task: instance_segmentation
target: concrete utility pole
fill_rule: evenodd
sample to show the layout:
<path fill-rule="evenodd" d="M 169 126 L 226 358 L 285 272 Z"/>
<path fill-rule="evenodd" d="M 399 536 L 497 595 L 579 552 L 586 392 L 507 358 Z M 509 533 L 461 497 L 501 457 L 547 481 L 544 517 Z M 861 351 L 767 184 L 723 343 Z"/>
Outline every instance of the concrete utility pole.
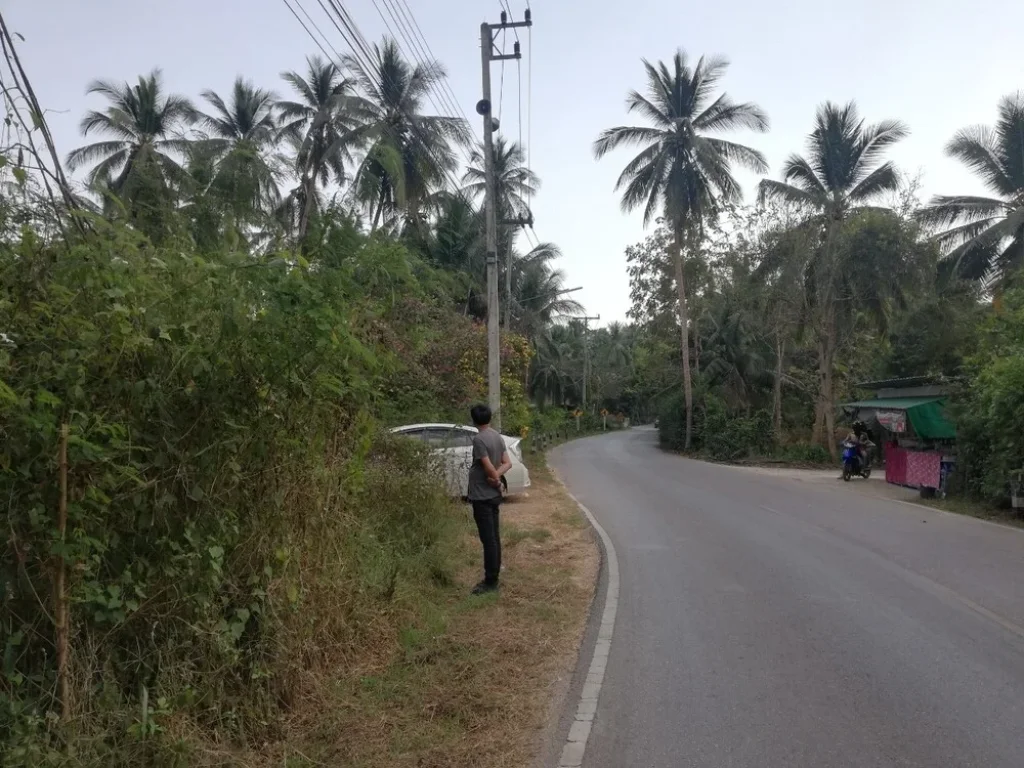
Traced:
<path fill-rule="evenodd" d="M 583 339 L 584 355 L 584 366 L 581 399 L 581 406 L 583 411 L 586 411 L 587 397 L 587 388 L 589 372 L 589 356 L 588 323 L 592 320 L 596 321 L 600 320 L 600 315 L 595 316 L 586 316 L 575 318 L 583 321 L 584 325 Z"/>
<path fill-rule="evenodd" d="M 520 44 L 517 40 L 512 56 L 495 52 L 494 40 L 495 32 L 503 29 L 532 26 L 531 14 L 527 9 L 523 22 L 509 22 L 506 13 L 502 11 L 500 24 L 481 23 L 482 98 L 477 105 L 477 112 L 482 116 L 484 125 L 483 140 L 484 145 L 485 181 L 486 260 L 487 278 L 488 328 L 488 402 L 493 414 L 492 425 L 500 431 L 501 425 L 500 402 L 500 328 L 497 247 L 497 214 L 496 183 L 493 152 L 493 131 L 499 127 L 497 121 L 492 115 L 490 65 L 492 61 L 521 58 Z"/>

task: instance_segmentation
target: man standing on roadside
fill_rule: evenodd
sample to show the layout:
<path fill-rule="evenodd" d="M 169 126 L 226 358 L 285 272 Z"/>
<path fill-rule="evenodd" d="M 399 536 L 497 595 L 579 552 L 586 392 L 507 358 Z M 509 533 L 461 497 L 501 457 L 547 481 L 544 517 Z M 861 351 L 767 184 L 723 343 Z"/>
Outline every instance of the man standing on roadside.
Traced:
<path fill-rule="evenodd" d="M 478 431 L 472 442 L 472 464 L 469 475 L 468 493 L 483 549 L 484 578 L 472 591 L 474 595 L 497 591 L 501 566 L 501 548 L 499 526 L 499 508 L 502 500 L 501 479 L 512 465 L 501 435 L 489 425 L 493 414 L 487 405 L 480 404 L 471 408 L 471 418 Z"/>

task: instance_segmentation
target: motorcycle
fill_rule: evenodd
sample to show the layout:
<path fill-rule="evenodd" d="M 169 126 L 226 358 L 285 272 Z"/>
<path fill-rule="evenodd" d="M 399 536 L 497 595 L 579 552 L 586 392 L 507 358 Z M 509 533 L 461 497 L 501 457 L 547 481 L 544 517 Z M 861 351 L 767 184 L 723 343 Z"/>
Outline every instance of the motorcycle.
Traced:
<path fill-rule="evenodd" d="M 843 463 L 842 480 L 848 481 L 854 476 L 858 476 L 868 480 L 871 473 L 869 447 L 865 446 L 865 456 L 862 457 L 859 445 L 852 441 L 844 441 L 842 459 Z"/>

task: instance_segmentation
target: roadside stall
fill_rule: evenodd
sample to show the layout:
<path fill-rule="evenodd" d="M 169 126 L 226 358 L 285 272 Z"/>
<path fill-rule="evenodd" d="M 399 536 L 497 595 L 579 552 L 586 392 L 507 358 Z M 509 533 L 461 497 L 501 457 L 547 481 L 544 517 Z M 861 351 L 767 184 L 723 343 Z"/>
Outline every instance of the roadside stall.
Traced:
<path fill-rule="evenodd" d="M 876 389 L 876 397 L 842 404 L 842 408 L 851 419 L 864 422 L 870 432 L 878 438 L 874 441 L 881 447 L 881 460 L 884 464 L 886 481 L 893 484 L 921 490 L 922 495 L 945 494 L 955 461 L 955 426 L 946 413 L 946 397 L 939 385 L 924 383 L 930 380 L 918 378 L 866 383 L 860 387 Z"/>

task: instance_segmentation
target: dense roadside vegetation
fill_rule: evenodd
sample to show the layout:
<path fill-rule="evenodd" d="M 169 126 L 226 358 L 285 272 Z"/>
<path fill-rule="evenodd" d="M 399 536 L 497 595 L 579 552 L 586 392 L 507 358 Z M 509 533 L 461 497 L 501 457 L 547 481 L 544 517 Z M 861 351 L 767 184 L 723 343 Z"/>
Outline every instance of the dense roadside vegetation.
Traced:
<path fill-rule="evenodd" d="M 627 94 L 627 111 L 641 118 L 638 124 L 605 130 L 593 144 L 598 159 L 619 146 L 639 148 L 620 176 L 623 209 L 643 206 L 646 220 L 657 223 L 649 237 L 626 250 L 632 295 L 631 323 L 595 337 L 595 357 L 601 358 L 597 405 L 629 407 L 637 419 L 659 418 L 663 445 L 728 460 L 770 456 L 799 462 L 830 461 L 845 425 L 835 424 L 838 402 L 862 397 L 855 383 L 873 379 L 925 375 L 945 376 L 957 389 L 952 408 L 959 425 L 960 479 L 968 491 L 996 501 L 1006 497 L 1012 474 L 1024 467 L 1021 355 L 1024 332 L 1020 279 L 1024 256 L 1024 94 L 1009 95 L 996 106 L 993 125 L 965 128 L 951 139 L 946 152 L 972 170 L 992 195 L 939 196 L 922 202 L 919 181 L 902 175 L 885 153 L 912 129 L 895 119 L 865 122 L 854 104 L 823 103 L 810 126 L 805 154 L 791 154 L 780 170 L 780 178 L 761 181 L 757 206 L 743 205 L 735 168 L 765 169 L 760 154 L 721 132 L 764 131 L 768 120 L 755 104 L 733 102 L 721 89 L 726 63 L 710 57 L 692 61 L 681 51 L 670 62 L 646 63 L 646 89 Z"/>
<path fill-rule="evenodd" d="M 201 105 L 169 91 L 159 70 L 130 83 L 100 80 L 88 86 L 98 105 L 81 122 L 90 143 L 68 154 L 67 166 L 82 173 L 83 185 L 69 185 L 48 155 L 45 122 L 23 82 L 7 90 L 8 127 L 0 158 L 0 487 L 7 511 L 0 572 L 0 762 L 7 766 L 232 764 L 238 758 L 299 766 L 282 748 L 297 717 L 307 733 L 341 722 L 332 704 L 369 669 L 383 669 L 423 627 L 439 627 L 464 560 L 462 517 L 432 482 L 427 458 L 412 446 L 386 439 L 386 426 L 428 420 L 463 420 L 468 405 L 485 397 L 484 274 L 477 168 L 451 183 L 472 132 L 462 121 L 425 113 L 424 95 L 445 73 L 438 63 L 411 68 L 385 40 L 370 72 L 349 61 L 349 73 L 312 57 L 304 71 L 283 73 L 284 97 L 240 78 L 226 94 L 204 91 Z M 504 232 L 503 269 L 511 270 L 502 363 L 504 431 L 544 430 L 565 421 L 564 408 L 543 415 L 529 404 L 535 344 L 549 333 L 555 315 L 577 309 L 563 294 L 557 247 L 545 242 L 523 253 L 515 232 Z M 522 148 L 502 142 L 504 203 L 513 207 L 538 179 L 522 167 Z M 355 746 L 344 727 L 331 737 L 331 754 L 343 761 Z"/>
<path fill-rule="evenodd" d="M 457 420 L 485 394 L 484 273 L 480 203 L 482 155 L 464 121 L 428 113 L 427 94 L 446 75 L 438 62 L 409 66 L 387 39 L 375 48 L 372 68 L 350 59 L 343 67 L 314 58 L 276 84 L 236 83 L 190 97 L 174 94 L 158 69 L 131 82 L 99 80 L 89 86 L 97 107 L 81 120 L 88 143 L 66 156 L 80 183 L 68 184 L 54 158 L 43 114 L 22 75 L 5 77 L 6 127 L 0 145 L 0 485 L 8 513 L 0 569 L 0 761 L 6 766 L 225 765 L 238 759 L 277 765 L 313 764 L 284 748 L 293 729 L 328 735 L 336 761 L 355 754 L 337 694 L 397 696 L 374 672 L 401 656 L 411 665 L 454 650 L 438 640 L 459 567 L 462 527 L 451 505 L 427 481 L 427 458 L 412 446 L 387 440 L 385 427 L 414 421 Z M 581 309 L 565 294 L 554 243 L 526 244 L 514 229 L 501 231 L 504 431 L 557 432 L 582 405 L 581 429 L 597 429 L 604 413 L 660 422 L 664 444 L 727 459 L 770 454 L 798 461 L 825 461 L 835 444 L 834 404 L 869 377 L 938 373 L 957 381 L 962 471 L 969 489 L 990 498 L 1004 495 L 1009 474 L 1024 464 L 1024 288 L 1024 99 L 1002 101 L 992 128 L 965 129 L 948 148 L 987 184 L 993 196 L 938 197 L 925 204 L 884 153 L 909 130 L 898 121 L 863 122 L 853 105 L 823 104 L 814 121 L 805 154 L 791 157 L 752 208 L 744 205 L 734 168 L 768 171 L 760 154 L 730 134 L 769 127 L 761 108 L 720 94 L 726 63 L 677 55 L 669 64 L 647 65 L 648 92 L 629 94 L 629 110 L 646 122 L 602 133 L 596 154 L 638 144 L 640 153 L 621 174 L 624 208 L 642 208 L 654 231 L 626 252 L 632 299 L 630 322 L 597 329 L 563 318 Z M 496 142 L 501 218 L 522 214 L 539 183 L 517 142 Z M 463 709 L 433 704 L 429 714 L 449 736 L 475 728 Z"/>

